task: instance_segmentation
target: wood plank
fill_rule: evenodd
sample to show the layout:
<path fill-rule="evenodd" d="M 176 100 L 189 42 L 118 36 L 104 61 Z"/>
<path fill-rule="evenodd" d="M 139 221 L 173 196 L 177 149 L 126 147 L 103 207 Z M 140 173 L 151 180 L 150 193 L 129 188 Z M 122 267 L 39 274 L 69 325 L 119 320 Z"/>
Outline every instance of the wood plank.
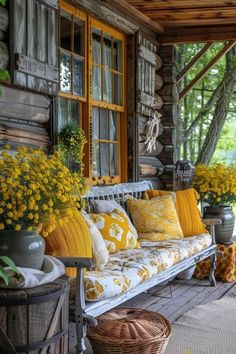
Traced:
<path fill-rule="evenodd" d="M 141 0 L 127 0 L 129 3 L 136 7 L 141 11 L 141 10 L 145 12 L 146 9 L 160 10 L 165 9 L 172 10 L 176 10 L 180 8 L 182 9 L 197 8 L 209 8 L 213 7 L 215 9 L 222 6 L 230 8 L 230 7 L 235 6 L 236 6 L 236 1 L 234 0 L 229 1 L 225 0 L 211 0 L 211 2 L 204 0 L 195 1 L 191 0 L 167 0 L 163 1 L 157 0 L 147 1 L 145 2 Z"/>
<path fill-rule="evenodd" d="M 133 34 L 139 30 L 139 26 L 126 19 L 125 18 L 106 7 L 100 4 L 95 0 L 75 0 L 76 3 L 81 7 L 86 10 L 89 14 L 114 26 L 125 32 L 127 34 Z"/>
<path fill-rule="evenodd" d="M 21 72 L 27 74 L 29 74 L 42 79 L 43 77 L 45 80 L 49 80 L 53 82 L 58 82 L 58 70 L 53 66 L 39 60 L 32 59 L 28 57 L 21 54 L 17 54 L 16 57 L 16 69 Z"/>
<path fill-rule="evenodd" d="M 14 0 L 14 49 L 16 53 L 20 53 L 26 55 L 27 50 L 26 45 L 27 41 L 26 40 L 27 36 L 26 23 L 26 0 Z"/>
<path fill-rule="evenodd" d="M 153 21 L 141 11 L 138 10 L 127 2 L 126 0 L 114 0 L 111 2 L 110 0 L 102 0 L 102 2 L 108 6 L 112 3 L 112 7 L 114 7 L 120 11 L 124 11 L 131 19 L 134 19 L 138 21 L 141 21 L 141 23 L 148 26 L 154 30 L 158 33 L 163 33 L 164 29 L 157 23 Z"/>
<path fill-rule="evenodd" d="M 236 28 L 228 30 L 223 26 L 219 26 L 218 28 L 212 27 L 216 31 L 211 31 L 211 27 L 202 27 L 198 28 L 196 33 L 196 28 L 189 28 L 187 31 L 182 29 L 177 31 L 175 29 L 171 31 L 165 33 L 165 35 L 161 36 L 159 39 L 162 45 L 181 44 L 191 43 L 214 42 L 218 41 L 235 40 L 236 38 Z"/>
<path fill-rule="evenodd" d="M 225 54 L 234 46 L 236 42 L 235 41 L 231 41 L 221 49 L 216 55 L 200 72 L 185 88 L 181 91 L 179 98 L 180 100 L 184 98 L 191 89 L 200 81 L 217 61 Z"/>
<path fill-rule="evenodd" d="M 177 77 L 177 83 L 192 69 L 203 56 L 208 50 L 212 45 L 212 43 L 208 43 L 203 46 L 192 59 L 184 68 Z"/>
<path fill-rule="evenodd" d="M 142 45 L 141 44 L 138 48 L 138 54 L 139 56 L 147 61 L 153 65 L 157 65 L 156 64 L 158 60 L 157 59 L 158 56 L 152 51 Z"/>

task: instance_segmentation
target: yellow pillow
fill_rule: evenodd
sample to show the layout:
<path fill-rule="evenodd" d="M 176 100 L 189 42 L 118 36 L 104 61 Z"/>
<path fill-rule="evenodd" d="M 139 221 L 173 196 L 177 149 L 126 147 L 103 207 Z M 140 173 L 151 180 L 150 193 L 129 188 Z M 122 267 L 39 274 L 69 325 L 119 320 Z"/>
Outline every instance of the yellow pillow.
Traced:
<path fill-rule="evenodd" d="M 175 205 L 177 213 L 183 233 L 185 237 L 202 234 L 203 233 L 208 233 L 208 232 L 201 220 L 201 215 L 200 211 L 197 206 L 197 200 L 199 197 L 197 192 L 193 188 L 189 188 L 191 189 L 181 190 L 175 192 L 176 196 L 176 200 Z M 151 199 L 157 197 L 161 195 L 168 195 L 173 192 L 168 191 L 156 190 L 148 190 L 144 196 Z"/>
<path fill-rule="evenodd" d="M 201 220 L 201 214 L 198 208 L 197 204 L 197 200 L 199 197 L 197 192 L 192 188 L 191 189 L 181 190 L 176 192 L 176 208 L 179 219 L 184 236 L 187 237 L 204 233 L 208 233 L 208 232 Z"/>
<path fill-rule="evenodd" d="M 54 256 L 60 256 L 64 257 L 68 256 L 75 257 L 92 257 L 92 246 L 90 234 L 89 229 L 85 220 L 79 211 L 75 211 L 73 217 L 68 218 L 68 220 L 60 225 L 58 224 L 55 230 L 50 233 L 45 239 L 45 253 Z M 76 276 L 76 268 L 68 268 L 66 273 L 70 276 Z"/>
<path fill-rule="evenodd" d="M 174 204 L 171 195 L 161 196 L 161 197 L 150 200 L 129 200 L 127 201 L 129 209 L 130 210 L 133 222 L 138 232 L 140 239 L 144 240 L 155 241 L 159 241 L 171 239 L 175 239 L 182 238 L 183 235 L 178 218 Z"/>
<path fill-rule="evenodd" d="M 95 224 L 100 231 L 105 241 L 106 246 L 110 254 L 111 253 L 115 253 L 121 250 L 128 249 L 138 248 L 139 246 L 137 239 L 131 229 L 129 223 L 129 221 L 124 213 L 118 209 L 114 209 L 111 213 L 91 214 L 89 215 L 91 219 Z"/>

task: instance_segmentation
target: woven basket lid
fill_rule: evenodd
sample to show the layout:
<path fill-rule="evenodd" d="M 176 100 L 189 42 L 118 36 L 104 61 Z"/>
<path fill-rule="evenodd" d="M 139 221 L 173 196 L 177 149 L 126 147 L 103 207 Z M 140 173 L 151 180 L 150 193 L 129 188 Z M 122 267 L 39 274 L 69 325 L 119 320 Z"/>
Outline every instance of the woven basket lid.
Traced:
<path fill-rule="evenodd" d="M 141 309 L 131 308 L 118 308 L 110 311 L 98 317 L 98 327 L 90 328 L 89 332 L 89 336 L 93 336 L 93 333 L 103 337 L 105 342 L 109 338 L 130 342 L 129 341 L 139 340 L 161 339 L 168 338 L 172 330 L 170 322 L 161 315 L 157 313 Z"/>

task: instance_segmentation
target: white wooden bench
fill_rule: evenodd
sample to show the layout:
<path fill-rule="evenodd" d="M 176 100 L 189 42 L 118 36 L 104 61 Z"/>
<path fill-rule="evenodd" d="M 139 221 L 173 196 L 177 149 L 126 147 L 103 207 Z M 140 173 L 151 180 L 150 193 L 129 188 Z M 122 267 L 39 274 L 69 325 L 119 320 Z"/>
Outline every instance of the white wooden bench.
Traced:
<path fill-rule="evenodd" d="M 216 283 L 214 275 L 216 258 L 216 247 L 214 233 L 214 225 L 222 222 L 219 220 L 208 219 L 203 221 L 206 225 L 210 225 L 212 238 L 212 242 L 209 247 L 181 261 L 169 268 L 161 272 L 157 275 L 145 281 L 134 288 L 121 295 L 108 299 L 89 303 L 85 303 L 84 293 L 83 268 L 93 269 L 94 265 L 94 260 L 87 258 L 60 258 L 67 267 L 77 267 L 77 283 L 75 300 L 75 304 L 70 307 L 70 311 L 71 319 L 76 322 L 77 338 L 77 354 L 82 353 L 85 349 L 84 339 L 86 335 L 88 325 L 96 325 L 96 317 L 117 306 L 154 286 L 166 281 L 175 276 L 180 272 L 188 268 L 206 258 L 210 256 L 212 264 L 209 277 L 210 285 L 215 287 Z M 91 211 L 92 205 L 91 200 L 96 199 L 114 199 L 125 208 L 124 196 L 130 195 L 136 198 L 141 199 L 145 191 L 152 188 L 151 182 L 145 181 L 144 182 L 130 183 L 116 185 L 112 186 L 96 187 L 92 187 L 86 197 L 88 204 L 88 210 Z"/>

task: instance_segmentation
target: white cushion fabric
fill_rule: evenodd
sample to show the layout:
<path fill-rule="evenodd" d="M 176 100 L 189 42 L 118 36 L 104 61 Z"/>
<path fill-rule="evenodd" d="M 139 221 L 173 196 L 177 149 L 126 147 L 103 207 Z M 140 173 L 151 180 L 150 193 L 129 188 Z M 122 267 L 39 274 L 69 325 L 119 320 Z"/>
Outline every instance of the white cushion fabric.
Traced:
<path fill-rule="evenodd" d="M 95 260 L 96 268 L 98 270 L 103 270 L 103 269 L 108 262 L 109 260 L 109 253 L 106 246 L 103 238 L 98 228 L 97 227 L 85 211 L 82 211 L 82 215 L 83 215 L 88 225 L 92 242 L 93 251 L 93 255 Z"/>

